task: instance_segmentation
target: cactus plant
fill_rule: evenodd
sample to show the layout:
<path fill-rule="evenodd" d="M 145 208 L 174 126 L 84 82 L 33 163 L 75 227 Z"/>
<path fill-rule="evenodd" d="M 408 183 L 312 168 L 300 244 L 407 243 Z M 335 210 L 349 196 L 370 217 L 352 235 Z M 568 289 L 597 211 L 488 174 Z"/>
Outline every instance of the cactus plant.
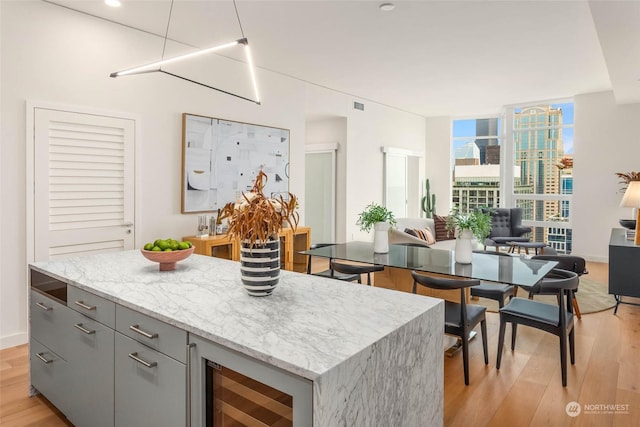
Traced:
<path fill-rule="evenodd" d="M 435 213 L 435 208 L 436 198 L 435 194 L 431 195 L 430 190 L 430 184 L 429 179 L 426 179 L 425 186 L 426 189 L 425 194 L 422 198 L 421 203 L 421 208 L 425 213 L 426 218 L 432 218 Z"/>

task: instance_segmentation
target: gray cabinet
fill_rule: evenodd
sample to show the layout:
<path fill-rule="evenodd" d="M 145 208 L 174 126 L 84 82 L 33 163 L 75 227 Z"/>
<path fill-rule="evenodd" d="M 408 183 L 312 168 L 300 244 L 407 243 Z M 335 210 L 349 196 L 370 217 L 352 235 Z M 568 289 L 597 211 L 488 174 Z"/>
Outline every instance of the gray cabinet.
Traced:
<path fill-rule="evenodd" d="M 168 426 L 177 427 L 186 425 L 186 369 L 184 364 L 119 333 L 116 333 L 115 344 L 115 426 L 132 426 L 143 427 Z"/>
<path fill-rule="evenodd" d="M 187 424 L 187 381 L 186 366 L 187 332 L 98 296 L 31 269 L 30 318 L 30 357 L 31 385 L 55 405 L 75 426 L 183 426 Z"/>
<path fill-rule="evenodd" d="M 633 240 L 626 240 L 625 229 L 612 229 L 609 246 L 609 293 L 614 295 L 616 299 L 616 306 L 613 314 L 617 313 L 618 305 L 622 303 L 631 304 L 631 303 L 622 301 L 622 296 L 633 297 L 640 297 L 640 246 L 636 246 Z"/>
<path fill-rule="evenodd" d="M 114 425 L 113 405 L 114 401 L 114 381 L 113 377 L 114 355 L 114 330 L 80 313 L 71 312 L 70 321 L 65 328 L 68 342 L 66 357 L 68 364 L 68 380 L 69 388 L 64 389 L 70 401 L 69 411 L 65 413 L 75 426 L 89 426 L 94 427 Z"/>
<path fill-rule="evenodd" d="M 55 406 L 62 412 L 66 414 L 70 408 L 70 404 L 66 390 L 68 390 L 68 363 L 58 354 L 32 337 L 30 341 L 29 349 L 30 363 L 30 377 L 31 385 L 41 393 Z"/>

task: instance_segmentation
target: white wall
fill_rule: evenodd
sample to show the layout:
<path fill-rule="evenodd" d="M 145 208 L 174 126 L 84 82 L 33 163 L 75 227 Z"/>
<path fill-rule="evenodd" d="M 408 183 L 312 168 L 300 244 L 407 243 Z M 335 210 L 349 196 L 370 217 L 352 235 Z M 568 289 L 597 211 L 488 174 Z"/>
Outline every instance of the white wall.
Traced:
<path fill-rule="evenodd" d="M 387 146 L 415 151 L 424 151 L 425 131 L 425 121 L 423 117 L 411 115 L 364 101 L 359 101 L 365 103 L 365 110 L 361 111 L 352 109 L 348 114 L 347 127 L 347 157 L 346 180 L 345 184 L 347 197 L 346 204 L 345 219 L 347 226 L 345 240 L 349 241 L 354 240 L 373 241 L 373 233 L 362 232 L 355 224 L 358 218 L 358 214 L 371 202 L 383 204 L 383 187 L 384 183 L 383 164 L 384 160 L 381 148 Z M 418 193 L 413 197 L 421 197 Z"/>
<path fill-rule="evenodd" d="M 344 185 L 346 170 L 346 159 L 347 121 L 346 117 L 334 117 L 329 118 L 306 121 L 306 144 L 309 145 L 327 143 L 338 143 L 338 148 L 336 154 L 336 225 L 335 229 L 336 237 L 335 243 L 341 243 L 345 241 L 346 229 L 345 213 L 346 205 L 346 189 Z M 336 238 L 340 235 L 340 239 Z"/>
<path fill-rule="evenodd" d="M 305 123 L 308 112 L 317 113 L 316 105 L 326 106 L 331 116 L 350 117 L 347 111 L 353 100 L 348 96 L 269 72 L 257 70 L 263 104 L 259 106 L 164 75 L 151 74 L 113 79 L 108 77 L 111 72 L 153 59 L 153 52 L 160 52 L 161 39 L 43 2 L 27 1 L 0 1 L 0 48 L 2 55 L 0 66 L 0 115 L 2 122 L 0 149 L 0 202 L 2 213 L 0 227 L 3 255 L 0 259 L 0 349 L 27 341 L 26 214 L 26 190 L 25 107 L 27 99 L 134 114 L 138 117 L 136 205 L 136 245 L 161 236 L 181 237 L 194 234 L 198 215 L 180 215 L 181 115 L 184 112 L 291 129 L 290 191 L 304 198 L 304 157 Z M 379 147 L 387 140 L 412 146 L 424 140 L 424 120 L 419 117 L 369 103 L 367 112 L 354 122 L 349 139 L 356 148 L 356 154 L 345 161 L 345 168 L 357 165 L 357 173 L 365 176 L 366 185 L 355 187 L 365 201 L 382 200 L 381 161 Z M 346 194 L 352 190 L 347 176 L 342 184 Z M 353 203 L 359 210 L 365 205 L 359 197 Z M 344 214 L 348 224 L 355 224 L 355 217 Z"/>
<path fill-rule="evenodd" d="M 640 135 L 639 131 L 640 113 L 640 104 L 616 105 L 612 91 L 575 96 L 574 192 L 572 209 L 573 227 L 573 253 L 595 261 L 608 261 L 608 244 L 611 228 L 619 227 L 618 220 L 632 217 L 631 208 L 618 207 L 623 196 L 619 191 L 620 185 L 614 173 L 619 172 L 640 171 Z"/>
<path fill-rule="evenodd" d="M 451 187 L 452 173 L 451 148 L 452 119 L 448 117 L 435 117 L 426 119 L 426 142 L 425 165 L 425 179 L 430 179 L 430 188 L 431 194 L 436 194 L 436 214 L 441 215 L 446 215 L 450 212 L 452 192 Z"/>

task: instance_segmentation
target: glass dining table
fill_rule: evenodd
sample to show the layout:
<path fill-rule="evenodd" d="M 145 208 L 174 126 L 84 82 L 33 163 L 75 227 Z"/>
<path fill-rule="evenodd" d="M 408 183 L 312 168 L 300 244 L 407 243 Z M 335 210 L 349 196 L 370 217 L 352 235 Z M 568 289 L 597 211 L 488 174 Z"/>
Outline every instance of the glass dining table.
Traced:
<path fill-rule="evenodd" d="M 379 286 L 411 292 L 413 281 L 410 274 L 411 270 L 445 276 L 451 276 L 516 285 L 526 290 L 536 284 L 558 264 L 554 261 L 533 260 L 524 256 L 500 256 L 484 253 L 474 253 L 470 264 L 455 263 L 454 251 L 398 244 L 390 244 L 388 253 L 382 254 L 373 252 L 373 243 L 355 241 L 298 252 L 304 255 L 335 259 L 353 262 L 385 265 L 385 270 L 374 275 L 375 286 Z"/>

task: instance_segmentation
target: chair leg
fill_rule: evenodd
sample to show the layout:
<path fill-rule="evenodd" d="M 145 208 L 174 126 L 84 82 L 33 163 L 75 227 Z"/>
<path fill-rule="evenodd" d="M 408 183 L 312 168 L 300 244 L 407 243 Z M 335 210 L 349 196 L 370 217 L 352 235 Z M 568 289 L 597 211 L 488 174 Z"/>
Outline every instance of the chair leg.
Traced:
<path fill-rule="evenodd" d="M 500 323 L 499 336 L 498 346 L 497 353 L 496 368 L 500 370 L 502 354 L 505 332 L 506 326 L 506 322 L 505 322 L 501 319 Z"/>
<path fill-rule="evenodd" d="M 486 320 L 482 320 L 481 323 L 481 329 L 483 345 L 484 357 L 485 365 L 489 364 L 488 355 L 487 332 L 486 324 Z"/>
<path fill-rule="evenodd" d="M 469 348 L 468 350 L 469 341 L 468 334 L 465 335 L 467 336 L 461 337 L 462 341 L 463 363 L 465 383 L 465 385 L 469 385 Z"/>
<path fill-rule="evenodd" d="M 561 363 L 562 383 L 563 387 L 566 387 L 567 383 L 567 337 L 566 332 L 560 334 L 560 349 Z"/>
<path fill-rule="evenodd" d="M 574 331 L 573 328 L 569 334 L 569 342 L 570 360 L 572 365 L 576 364 L 575 363 L 575 340 Z"/>
<path fill-rule="evenodd" d="M 581 319 L 581 314 L 577 300 L 574 294 L 573 303 L 573 307 L 576 315 L 578 319 Z"/>
<path fill-rule="evenodd" d="M 511 347 L 512 352 L 515 348 L 515 345 L 517 333 L 517 324 L 514 322 L 512 322 L 512 328 Z"/>

